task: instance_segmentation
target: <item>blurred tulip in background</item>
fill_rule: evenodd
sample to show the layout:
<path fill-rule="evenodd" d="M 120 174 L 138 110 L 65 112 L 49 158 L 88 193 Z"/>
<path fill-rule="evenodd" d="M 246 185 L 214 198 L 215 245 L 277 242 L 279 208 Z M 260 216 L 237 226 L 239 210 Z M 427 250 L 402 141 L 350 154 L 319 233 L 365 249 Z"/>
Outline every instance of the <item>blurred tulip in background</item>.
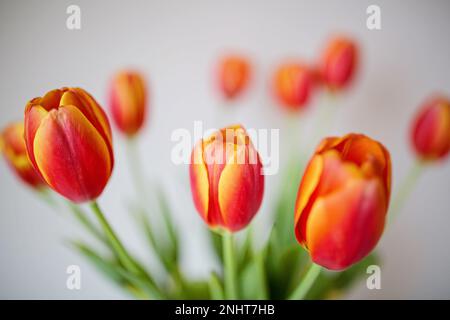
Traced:
<path fill-rule="evenodd" d="M 34 188 L 39 188 L 45 186 L 44 182 L 36 172 L 28 157 L 24 139 L 24 127 L 22 122 L 15 122 L 7 126 L 0 134 L 0 152 L 4 155 L 5 159 L 10 167 L 24 183 Z"/>
<path fill-rule="evenodd" d="M 135 71 L 123 71 L 116 74 L 110 84 L 109 105 L 113 120 L 119 131 L 128 136 L 134 136 L 142 127 L 144 125 L 147 112 L 147 105 L 148 95 L 144 77 L 139 73 Z"/>

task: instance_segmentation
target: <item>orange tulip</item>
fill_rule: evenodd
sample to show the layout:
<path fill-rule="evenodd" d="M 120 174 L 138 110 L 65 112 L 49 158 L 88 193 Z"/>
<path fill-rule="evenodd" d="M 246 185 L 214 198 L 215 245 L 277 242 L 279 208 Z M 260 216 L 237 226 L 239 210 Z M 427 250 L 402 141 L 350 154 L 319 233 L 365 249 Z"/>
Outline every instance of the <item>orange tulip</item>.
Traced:
<path fill-rule="evenodd" d="M 389 153 L 382 144 L 363 135 L 357 134 L 349 134 L 341 138 L 332 137 L 324 139 L 316 150 L 306 169 L 298 192 L 295 211 L 295 232 L 298 242 L 308 250 L 313 261 L 317 264 L 332 270 L 342 270 L 359 261 L 370 253 L 381 237 L 383 231 L 390 197 L 391 185 L 391 162 Z"/>
<path fill-rule="evenodd" d="M 293 63 L 285 64 L 279 67 L 274 76 L 274 92 L 276 97 L 281 104 L 289 110 L 297 111 L 305 107 L 309 99 L 314 82 L 313 75 L 309 69 L 304 65 Z"/>
<path fill-rule="evenodd" d="M 262 173 L 262 165 L 258 154 L 245 130 L 242 126 L 237 125 L 222 129 L 209 137 L 198 142 L 192 153 L 190 169 L 190 179 L 193 198 L 196 208 L 205 222 L 212 228 L 223 228 L 233 232 L 240 230 L 248 225 L 259 209 L 262 200 L 264 187 L 264 177 Z"/>
<path fill-rule="evenodd" d="M 0 135 L 0 152 L 3 153 L 7 162 L 11 168 L 23 182 L 34 188 L 40 188 L 45 186 L 44 182 L 36 172 L 33 167 L 28 157 L 24 139 L 24 127 L 22 122 L 19 122 L 11 124 L 4 129 Z"/>
<path fill-rule="evenodd" d="M 218 79 L 219 83 L 219 87 L 223 95 L 227 99 L 233 99 L 240 95 L 244 91 L 248 85 L 251 72 L 251 68 L 250 64 L 247 59 L 241 56 L 228 56 L 223 58 L 219 65 Z"/>
<path fill-rule="evenodd" d="M 146 115 L 147 103 L 147 95 L 144 77 L 137 72 L 129 71 L 124 71 L 116 74 L 111 83 L 110 88 L 110 108 L 113 120 L 120 131 L 129 136 L 136 134 L 140 130 L 144 123 Z"/>
<path fill-rule="evenodd" d="M 34 167 L 51 188 L 67 198 L 75 202 L 82 202 L 95 199 L 100 195 L 109 180 L 113 167 L 112 137 L 109 122 L 104 112 L 92 96 L 82 89 L 78 88 L 63 88 L 50 91 L 45 96 L 32 99 L 26 106 L 25 115 L 25 139 L 28 155 Z"/>
<path fill-rule="evenodd" d="M 347 38 L 340 37 L 332 39 L 322 57 L 321 64 L 321 77 L 323 82 L 332 90 L 339 90 L 348 86 L 353 78 L 357 65 L 358 55 L 357 48 L 354 42 Z"/>
<path fill-rule="evenodd" d="M 430 160 L 441 159 L 448 155 L 450 148 L 450 101 L 445 97 L 441 96 L 437 96 L 427 100 L 414 120 L 411 130 L 411 138 L 413 146 L 418 156 L 423 160 Z"/>

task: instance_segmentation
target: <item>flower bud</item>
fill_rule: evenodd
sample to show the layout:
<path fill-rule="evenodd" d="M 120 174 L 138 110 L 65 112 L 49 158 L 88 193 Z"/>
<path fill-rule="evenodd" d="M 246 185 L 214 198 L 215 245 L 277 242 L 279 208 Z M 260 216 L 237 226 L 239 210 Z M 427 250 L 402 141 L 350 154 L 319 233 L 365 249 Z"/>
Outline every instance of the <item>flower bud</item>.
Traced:
<path fill-rule="evenodd" d="M 118 129 L 123 133 L 129 136 L 132 136 L 138 132 L 142 127 L 145 121 L 147 105 L 147 93 L 144 78 L 138 72 L 128 71 L 124 71 L 116 74 L 111 83 L 110 88 L 110 108 L 113 119 Z"/>
<path fill-rule="evenodd" d="M 313 87 L 314 81 L 312 74 L 306 66 L 294 63 L 288 63 L 290 64 L 285 64 L 279 67 L 275 74 L 273 83 L 275 96 L 283 107 L 289 110 L 296 111 L 304 108 L 309 100 L 310 94 Z"/>
<path fill-rule="evenodd" d="M 50 91 L 42 97 L 32 99 L 27 105 L 25 111 L 25 141 L 29 157 L 35 169 L 52 189 L 74 202 L 81 202 L 93 200 L 99 196 L 105 187 L 111 175 L 114 163 L 110 125 L 104 112 L 92 96 L 82 89 L 78 88 L 63 88 Z"/>
<path fill-rule="evenodd" d="M 218 75 L 219 87 L 221 92 L 225 98 L 230 100 L 236 98 L 246 89 L 248 85 L 251 72 L 251 68 L 250 64 L 247 59 L 241 56 L 228 56 L 223 58 L 219 65 Z"/>
<path fill-rule="evenodd" d="M 325 51 L 322 57 L 321 64 L 321 73 L 322 81 L 332 90 L 340 90 L 348 86 L 354 76 L 355 70 L 357 66 L 358 54 L 356 45 L 352 40 L 342 37 L 332 39 Z"/>
<path fill-rule="evenodd" d="M 264 177 L 262 173 L 262 165 L 258 154 L 244 128 L 238 125 L 225 128 L 198 142 L 192 151 L 190 170 L 190 180 L 193 199 L 197 210 L 205 222 L 212 228 L 222 228 L 233 232 L 241 230 L 248 225 L 257 212 L 261 204 L 264 187 Z"/>
<path fill-rule="evenodd" d="M 0 152 L 4 155 L 5 159 L 10 167 L 24 183 L 34 188 L 40 188 L 45 186 L 44 182 L 36 172 L 28 157 L 24 139 L 24 126 L 22 122 L 17 122 L 9 125 L 0 133 Z"/>
<path fill-rule="evenodd" d="M 446 97 L 440 96 L 435 96 L 425 102 L 421 109 L 414 119 L 411 130 L 411 138 L 414 149 L 419 158 L 423 160 L 430 161 L 443 158 L 448 155 L 450 148 L 450 102 Z"/>
<path fill-rule="evenodd" d="M 358 134 L 349 134 L 341 138 L 325 138 L 316 150 L 306 169 L 300 185 L 297 197 L 295 212 L 295 232 L 298 242 L 308 250 L 314 262 L 326 268 L 334 270 L 342 270 L 361 260 L 371 252 L 378 242 L 383 232 L 391 191 L 391 162 L 389 153 L 382 144 L 366 136 Z"/>

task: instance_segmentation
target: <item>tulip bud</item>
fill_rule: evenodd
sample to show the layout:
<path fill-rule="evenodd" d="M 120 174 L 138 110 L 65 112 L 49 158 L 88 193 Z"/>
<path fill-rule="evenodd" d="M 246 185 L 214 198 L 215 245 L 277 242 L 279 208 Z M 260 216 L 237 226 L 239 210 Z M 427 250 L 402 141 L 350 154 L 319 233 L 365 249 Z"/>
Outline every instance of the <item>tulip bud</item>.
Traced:
<path fill-rule="evenodd" d="M 357 64 L 357 48 L 355 44 L 352 40 L 341 37 L 340 38 L 336 38 L 331 41 L 328 46 L 322 57 L 321 64 L 321 71 L 322 81 L 332 90 L 340 90 L 349 85 L 354 75 Z"/>
<path fill-rule="evenodd" d="M 416 153 L 423 160 L 430 161 L 443 158 L 448 155 L 450 148 L 450 101 L 445 97 L 441 96 L 437 96 L 427 100 L 414 120 L 411 130 L 411 140 Z"/>
<path fill-rule="evenodd" d="M 219 87 L 222 93 L 225 98 L 230 100 L 235 98 L 239 95 L 245 90 L 248 85 L 249 80 L 251 72 L 251 68 L 250 64 L 246 58 L 239 56 L 227 56 L 220 62 L 219 67 L 218 73 Z"/>
<path fill-rule="evenodd" d="M 110 88 L 110 108 L 113 119 L 118 129 L 123 133 L 129 136 L 136 134 L 140 130 L 144 123 L 146 114 L 147 93 L 144 78 L 139 73 L 130 71 L 126 71 L 116 74 L 111 83 Z"/>
<path fill-rule="evenodd" d="M 389 153 L 382 144 L 363 135 L 357 134 L 349 134 L 341 138 L 332 137 L 324 139 L 316 150 L 306 169 L 300 185 L 297 197 L 295 212 L 295 232 L 298 242 L 308 250 L 314 262 L 326 268 L 334 270 L 342 270 L 359 261 L 369 254 L 378 242 L 383 232 L 391 191 L 391 162 Z"/>
<path fill-rule="evenodd" d="M 110 125 L 104 112 L 92 96 L 82 89 L 78 88 L 63 88 L 50 91 L 45 96 L 32 99 L 27 105 L 25 111 L 25 141 L 29 157 L 34 167 L 51 188 L 74 202 L 82 202 L 92 200 L 98 197 L 106 186 L 112 171 L 114 163 Z"/>
<path fill-rule="evenodd" d="M 223 228 L 233 232 L 240 230 L 247 226 L 258 211 L 262 201 L 264 186 L 264 177 L 262 173 L 262 165 L 258 154 L 243 126 L 238 125 L 225 128 L 213 134 L 209 138 L 199 141 L 192 152 L 190 170 L 190 180 L 193 198 L 197 210 L 205 222 L 212 228 Z"/>
<path fill-rule="evenodd" d="M 45 186 L 44 182 L 36 172 L 33 167 L 28 157 L 24 139 L 24 127 L 22 122 L 19 122 L 11 124 L 4 129 L 0 135 L 0 151 L 4 156 L 8 164 L 11 168 L 23 182 L 34 188 L 40 188 Z"/>
<path fill-rule="evenodd" d="M 308 68 L 300 64 L 292 64 L 285 64 L 279 67 L 274 76 L 274 92 L 276 97 L 281 104 L 283 106 L 290 110 L 294 111 L 299 110 L 305 107 L 307 102 L 308 102 L 314 81 L 312 74 Z"/>

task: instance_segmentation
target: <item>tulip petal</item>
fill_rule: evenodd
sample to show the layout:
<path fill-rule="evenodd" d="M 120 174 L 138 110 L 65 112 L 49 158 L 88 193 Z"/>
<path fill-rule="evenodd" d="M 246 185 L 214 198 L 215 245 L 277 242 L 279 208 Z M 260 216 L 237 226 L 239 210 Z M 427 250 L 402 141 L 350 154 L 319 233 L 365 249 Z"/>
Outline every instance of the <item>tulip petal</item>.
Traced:
<path fill-rule="evenodd" d="M 221 174 L 218 187 L 218 202 L 225 226 L 232 231 L 238 231 L 247 225 L 252 219 L 258 210 L 261 203 L 263 189 L 263 182 L 260 182 L 260 177 L 254 174 L 261 174 L 262 163 L 252 164 L 248 164 L 248 155 L 245 156 L 240 153 L 248 153 L 246 148 L 238 148 L 238 152 L 234 153 L 234 156 L 230 157 Z M 245 158 L 246 163 L 242 163 L 237 159 L 242 159 Z"/>
<path fill-rule="evenodd" d="M 70 88 L 69 90 L 76 95 L 77 99 L 81 100 L 83 104 L 76 105 L 87 119 L 89 120 L 98 131 L 106 140 L 108 144 L 112 146 L 112 135 L 111 128 L 106 115 L 102 108 L 98 104 L 94 98 L 88 93 L 84 90 L 80 88 Z M 108 146 L 111 153 L 113 148 Z"/>
<path fill-rule="evenodd" d="M 63 90 L 59 89 L 55 89 L 46 93 L 39 101 L 39 105 L 40 105 L 48 111 L 58 108 L 61 97 L 63 94 Z"/>
<path fill-rule="evenodd" d="M 112 168 L 112 162 L 106 142 L 96 129 L 76 106 L 60 106 L 59 109 L 52 110 L 42 122 L 36 133 L 33 146 L 36 164 L 47 183 L 56 191 L 75 202 L 80 202 L 96 198 L 103 190 L 109 178 Z"/>
<path fill-rule="evenodd" d="M 203 157 L 203 139 L 195 147 L 191 157 L 190 174 L 190 179 L 192 192 L 194 203 L 198 211 L 206 222 L 208 222 L 208 218 L 209 210 L 208 212 L 209 202 L 209 183 L 208 172 Z"/>
<path fill-rule="evenodd" d="M 312 208 L 308 218 L 306 235 L 309 250 L 314 262 L 331 270 L 341 270 L 365 257 L 375 246 L 381 236 L 385 224 L 386 203 L 384 189 L 378 178 L 369 180 L 359 179 L 350 179 L 345 188 L 340 188 L 337 192 L 318 198 Z"/>
<path fill-rule="evenodd" d="M 31 162 L 37 169 L 37 165 L 35 160 L 34 147 L 33 142 L 35 138 L 36 133 L 41 123 L 48 115 L 48 111 L 43 107 L 39 105 L 35 105 L 31 107 L 28 104 L 25 114 L 24 128 L 25 140 L 28 153 Z"/>

